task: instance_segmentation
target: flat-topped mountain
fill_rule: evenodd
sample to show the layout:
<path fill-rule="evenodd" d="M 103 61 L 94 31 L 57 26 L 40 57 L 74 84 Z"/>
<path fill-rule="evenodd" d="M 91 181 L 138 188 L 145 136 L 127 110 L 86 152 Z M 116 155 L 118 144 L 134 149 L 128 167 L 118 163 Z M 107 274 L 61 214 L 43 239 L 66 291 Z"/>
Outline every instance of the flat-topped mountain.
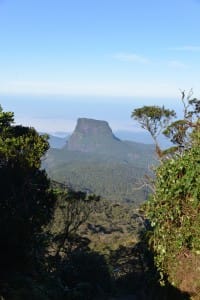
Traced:
<path fill-rule="evenodd" d="M 145 144 L 127 141 L 122 141 L 114 135 L 108 123 L 104 121 L 83 118 L 79 118 L 75 129 L 65 146 L 61 149 L 55 149 L 51 148 L 48 152 L 44 165 L 49 175 L 55 180 L 69 184 L 76 190 L 83 190 L 92 192 L 102 196 L 104 198 L 114 201 L 121 201 L 138 203 L 144 201 L 147 195 L 147 189 L 138 190 L 138 186 L 141 182 L 141 178 L 148 172 L 148 166 L 152 164 L 154 155 L 154 146 Z"/>
<path fill-rule="evenodd" d="M 153 145 L 146 145 L 134 142 L 122 141 L 113 134 L 112 130 L 109 125 L 107 121 L 98 120 L 83 118 L 78 118 L 77 124 L 73 133 L 69 138 L 66 148 L 69 151 L 78 151 L 86 153 L 91 153 L 98 154 L 108 157 L 113 158 L 124 159 L 130 161 L 141 158 L 141 156 L 148 156 L 148 152 L 152 153 Z"/>
<path fill-rule="evenodd" d="M 113 137 L 113 134 L 111 129 L 107 121 L 91 119 L 87 118 L 80 118 L 77 120 L 77 124 L 76 127 L 72 136 L 77 134 L 81 134 L 86 136 L 89 135 L 93 135 L 95 136 L 97 134 L 102 136 L 107 135 L 105 136 Z"/>
<path fill-rule="evenodd" d="M 79 118 L 75 129 L 73 133 L 70 137 L 68 141 L 68 147 L 67 145 L 68 150 L 72 151 L 91 152 L 106 152 L 109 150 L 105 148 L 111 147 L 118 143 L 120 141 L 114 135 L 108 123 L 109 122 L 104 121 L 85 118 Z"/>

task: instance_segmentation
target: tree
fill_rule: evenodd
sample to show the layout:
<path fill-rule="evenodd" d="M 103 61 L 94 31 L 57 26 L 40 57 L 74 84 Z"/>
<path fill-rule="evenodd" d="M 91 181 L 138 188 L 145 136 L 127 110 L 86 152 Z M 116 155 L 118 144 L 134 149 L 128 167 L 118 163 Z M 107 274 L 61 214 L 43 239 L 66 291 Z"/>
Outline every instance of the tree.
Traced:
<path fill-rule="evenodd" d="M 31 265 L 36 267 L 39 261 L 39 256 L 44 249 L 43 245 L 44 239 L 43 228 L 50 220 L 53 214 L 55 198 L 50 188 L 50 182 L 44 170 L 40 169 L 41 163 L 41 159 L 47 150 L 48 146 L 47 137 L 39 135 L 34 128 L 14 125 L 14 114 L 10 112 L 4 112 L 0 107 L 0 177 L 1 189 L 0 212 L 0 255 L 1 275 L 10 270 L 15 270 L 30 269 Z"/>
<path fill-rule="evenodd" d="M 184 90 L 180 93 L 182 94 L 181 100 L 183 104 L 183 116 L 180 120 L 173 122 L 163 130 L 163 134 L 174 144 L 178 146 L 173 149 L 176 150 L 182 151 L 182 149 L 187 147 L 188 145 L 190 148 L 191 138 L 191 134 L 194 130 L 194 128 L 199 127 L 198 121 L 200 116 L 200 100 L 199 100 L 195 98 L 191 99 L 193 92 L 194 91 L 190 90 L 187 96 Z"/>
<path fill-rule="evenodd" d="M 200 107 L 200 100 L 187 98 L 182 92 L 182 101 L 184 105 L 184 114 L 183 119 L 173 122 L 164 128 L 164 134 L 169 137 L 174 144 L 178 145 L 173 153 L 170 149 L 171 155 L 164 155 L 161 160 L 159 165 L 155 169 L 155 177 L 154 181 L 155 191 L 144 205 L 146 216 L 151 223 L 152 230 L 149 234 L 149 244 L 154 253 L 155 261 L 157 267 L 160 272 L 162 282 L 164 283 L 166 279 L 175 286 L 195 295 L 199 290 L 199 276 L 200 260 L 199 256 L 200 252 L 200 219 L 199 215 L 200 207 L 200 127 L 199 117 Z M 150 119 L 149 123 L 154 125 L 155 120 L 153 115 Z M 184 280 L 190 283 L 184 287 Z M 183 277 L 183 269 L 187 271 Z"/>
<path fill-rule="evenodd" d="M 71 260 L 64 251 L 61 255 L 59 250 L 66 250 L 65 244 L 70 240 L 71 235 L 75 235 L 80 225 L 85 222 L 92 208 L 92 204 L 93 200 L 99 200 L 99 197 L 80 192 L 76 192 L 70 189 L 68 191 L 55 189 L 51 181 L 49 180 L 45 171 L 41 169 L 41 161 L 49 147 L 47 135 L 39 135 L 34 128 L 18 125 L 14 125 L 14 114 L 11 112 L 4 112 L 0 106 L 0 182 L 1 186 L 0 207 L 0 298 L 11 299 L 64 299 L 68 298 L 65 282 L 61 280 L 61 275 L 63 271 L 67 256 L 69 265 Z M 63 230 L 61 235 L 53 236 L 48 227 L 54 219 L 55 207 L 59 207 L 63 218 Z M 57 243 L 57 254 L 55 251 L 51 256 L 52 242 Z"/>
<path fill-rule="evenodd" d="M 141 108 L 135 109 L 132 113 L 131 117 L 138 121 L 142 128 L 147 130 L 151 135 L 155 143 L 156 147 L 156 152 L 159 158 L 160 157 L 162 156 L 162 151 L 160 147 L 157 139 L 159 135 L 160 135 L 162 131 L 169 123 L 172 118 L 176 117 L 176 114 L 174 110 L 171 110 L 167 109 L 163 106 L 164 107 L 154 106 L 144 106 Z"/>
<path fill-rule="evenodd" d="M 55 254 L 57 256 L 65 254 L 69 251 L 74 240 L 78 233 L 78 230 L 82 224 L 84 224 L 88 219 L 91 213 L 95 211 L 96 203 L 100 201 L 100 197 L 93 194 L 89 194 L 89 195 L 85 192 L 79 191 L 75 191 L 63 184 L 58 183 L 54 181 L 53 183 L 57 189 L 57 200 L 55 208 L 55 213 L 54 217 L 52 221 L 51 230 L 54 234 L 54 238 L 53 241 L 56 245 L 56 249 Z"/>

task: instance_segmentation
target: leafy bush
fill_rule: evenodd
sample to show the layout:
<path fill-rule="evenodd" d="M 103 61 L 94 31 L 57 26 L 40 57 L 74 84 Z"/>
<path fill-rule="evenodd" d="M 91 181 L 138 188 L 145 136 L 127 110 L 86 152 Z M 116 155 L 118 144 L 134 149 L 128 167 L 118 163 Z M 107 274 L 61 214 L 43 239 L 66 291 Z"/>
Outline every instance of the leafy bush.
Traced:
<path fill-rule="evenodd" d="M 199 215 L 200 207 L 200 149 L 198 145 L 184 152 L 182 155 L 177 154 L 172 158 L 163 161 L 156 171 L 156 192 L 147 203 L 146 206 L 147 217 L 150 219 L 153 230 L 151 240 L 155 254 L 155 259 L 157 266 L 162 273 L 169 274 L 172 262 L 175 262 L 177 255 L 184 251 L 191 250 L 197 254 L 200 254 L 200 213 Z"/>
<path fill-rule="evenodd" d="M 182 92 L 183 114 L 183 119 L 170 123 L 168 117 L 167 124 L 158 122 L 159 118 L 158 109 L 152 109 L 155 107 L 144 107 L 133 112 L 132 116 L 138 120 L 142 127 L 148 130 L 154 140 L 160 164 L 155 170 L 155 177 L 152 188 L 154 192 L 145 205 L 145 209 L 147 217 L 150 221 L 152 228 L 150 235 L 149 241 L 155 257 L 155 262 L 161 277 L 161 283 L 165 283 L 168 279 L 171 284 L 192 295 L 199 298 L 200 284 L 199 280 L 200 274 L 200 243 L 200 146 L 200 100 L 196 99 L 189 99 L 192 95 L 191 90 L 186 98 L 185 91 Z M 157 139 L 158 135 L 161 131 L 168 137 L 175 146 L 165 151 L 161 151 Z"/>

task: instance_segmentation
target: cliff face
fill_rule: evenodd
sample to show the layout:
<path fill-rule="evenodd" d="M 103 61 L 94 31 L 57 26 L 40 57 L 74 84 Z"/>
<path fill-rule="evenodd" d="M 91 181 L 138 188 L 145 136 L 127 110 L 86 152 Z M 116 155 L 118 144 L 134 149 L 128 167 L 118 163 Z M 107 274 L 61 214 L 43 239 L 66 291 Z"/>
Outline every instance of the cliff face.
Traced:
<path fill-rule="evenodd" d="M 84 135 L 93 134 L 91 135 L 101 134 L 99 135 L 105 134 L 109 136 L 113 136 L 111 128 L 109 126 L 108 122 L 104 121 L 91 119 L 85 118 L 79 118 L 75 129 L 74 134 L 78 133 L 82 133 Z"/>
<path fill-rule="evenodd" d="M 111 129 L 106 121 L 102 121 L 98 120 L 83 118 L 79 118 L 75 129 L 68 141 L 68 150 L 72 151 L 91 152 L 106 152 L 108 147 L 109 148 L 115 144 L 120 142 L 120 140 L 116 138 L 113 134 Z"/>

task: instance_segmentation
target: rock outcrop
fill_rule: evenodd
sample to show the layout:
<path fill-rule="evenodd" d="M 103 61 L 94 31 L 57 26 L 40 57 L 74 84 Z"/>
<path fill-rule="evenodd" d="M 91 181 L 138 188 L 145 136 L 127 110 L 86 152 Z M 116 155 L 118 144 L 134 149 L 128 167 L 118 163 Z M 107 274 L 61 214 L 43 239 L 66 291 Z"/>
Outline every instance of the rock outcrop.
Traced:
<path fill-rule="evenodd" d="M 121 142 L 118 138 L 115 137 L 108 123 L 109 122 L 104 121 L 85 118 L 79 118 L 75 129 L 73 133 L 70 137 L 68 141 L 68 150 L 72 151 L 91 152 L 107 152 L 109 147 L 113 147 L 117 142 L 117 144 Z"/>

